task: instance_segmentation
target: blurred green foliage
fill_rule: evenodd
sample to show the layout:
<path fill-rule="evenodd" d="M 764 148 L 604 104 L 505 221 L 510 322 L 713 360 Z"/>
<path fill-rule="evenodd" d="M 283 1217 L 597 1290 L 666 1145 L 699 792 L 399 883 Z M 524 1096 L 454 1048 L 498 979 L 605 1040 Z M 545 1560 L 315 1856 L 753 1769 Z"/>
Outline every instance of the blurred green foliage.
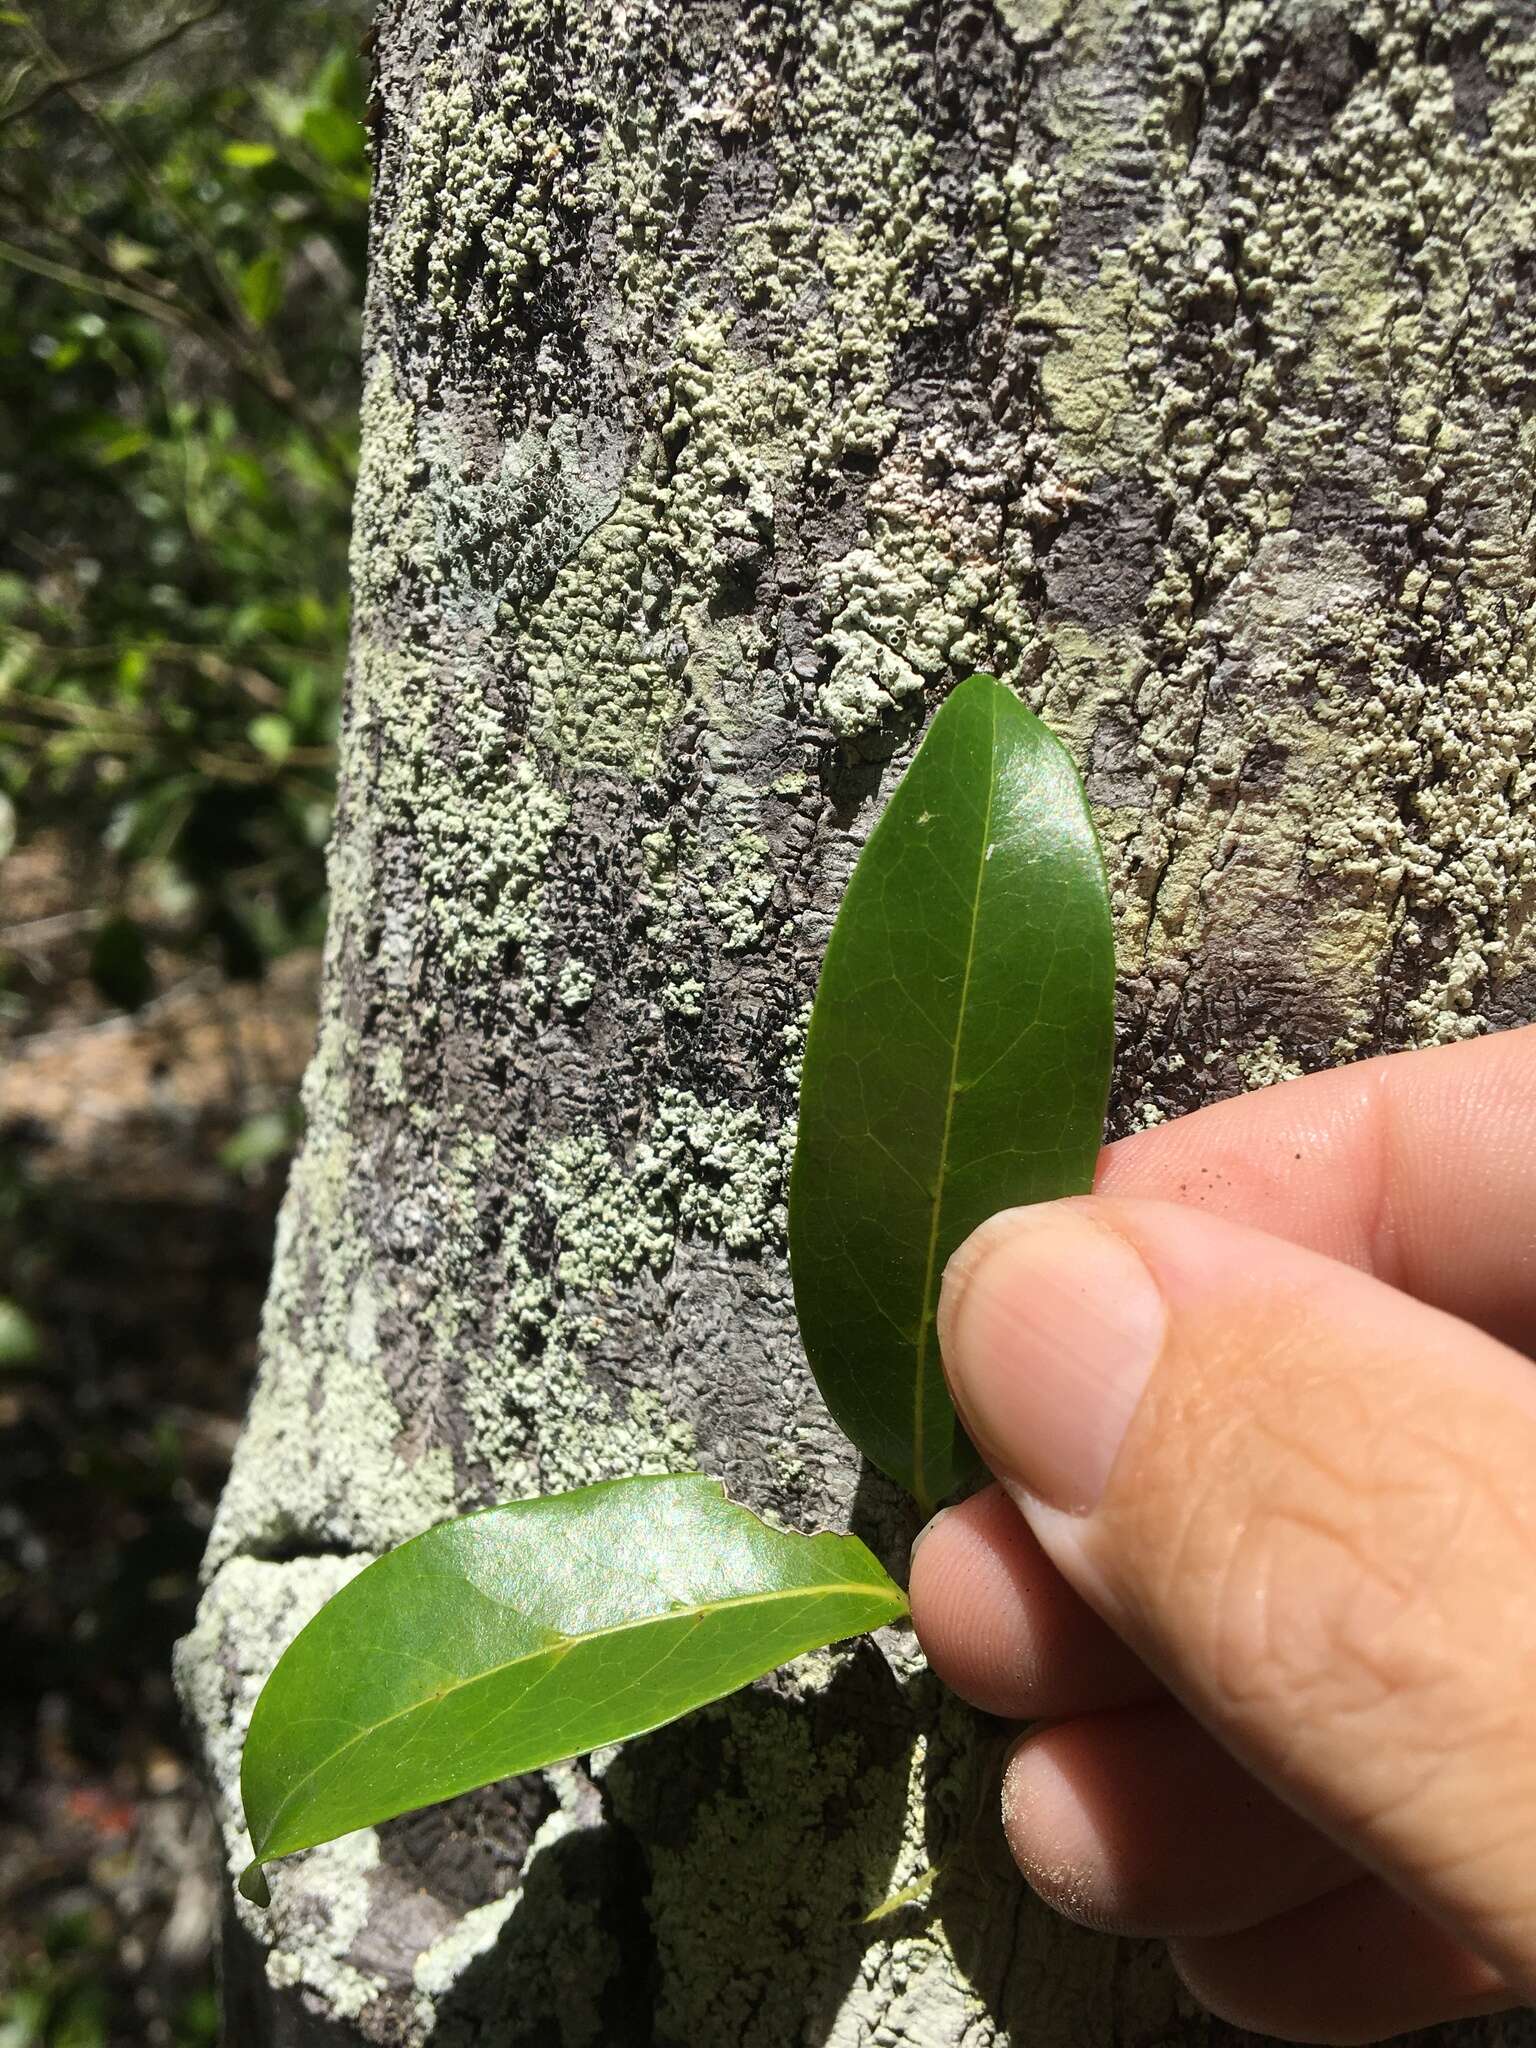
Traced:
<path fill-rule="evenodd" d="M 65 834 L 95 907 L 90 970 L 104 999 L 131 1008 L 153 991 L 142 922 L 174 932 L 178 949 L 240 976 L 319 932 L 337 706 L 344 657 L 348 507 L 355 462 L 358 340 L 368 192 L 361 55 L 364 6 L 68 5 L 0 6 L 0 566 L 0 890 L 6 843 L 48 828 Z"/>
<path fill-rule="evenodd" d="M 85 1909 L 58 1913 L 49 1921 L 39 1955 L 0 2003 L 0 2048 L 110 2048 L 114 2033 L 106 1972 L 113 1932 L 103 1916 Z M 201 1985 L 181 1997 L 156 2033 L 173 2048 L 210 2048 L 219 2038 L 217 1999 L 211 1985 Z"/>
<path fill-rule="evenodd" d="M 245 975 L 320 932 L 335 726 L 345 654 L 347 553 L 368 185 L 361 45 L 371 0 L 0 0 L 0 1040 L 138 1005 L 189 966 Z M 280 1104 L 246 1115 L 220 1154 L 230 1194 L 210 1206 L 201 1181 L 136 1198 L 24 1167 L 48 1131 L 0 1130 L 0 1625 L 10 1662 L 0 1721 L 0 1803 L 7 1815 L 0 1927 L 0 2048 L 195 2048 L 218 2037 L 207 1943 L 174 1952 L 163 1942 L 180 1894 L 148 1816 L 196 1807 L 167 1668 L 170 1643 L 191 1621 L 198 1559 L 239 1405 L 270 1236 L 272 1179 L 296 1132 L 296 1108 Z"/>

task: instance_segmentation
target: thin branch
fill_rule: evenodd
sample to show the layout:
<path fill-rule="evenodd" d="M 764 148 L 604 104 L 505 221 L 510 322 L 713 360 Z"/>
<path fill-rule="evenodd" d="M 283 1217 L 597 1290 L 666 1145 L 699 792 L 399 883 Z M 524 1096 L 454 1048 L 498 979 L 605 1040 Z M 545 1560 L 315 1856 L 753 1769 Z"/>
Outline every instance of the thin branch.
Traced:
<path fill-rule="evenodd" d="M 260 670 L 231 661 L 211 649 L 189 644 L 147 638 L 125 639 L 116 643 L 76 645 L 51 643 L 38 635 L 17 635 L 28 640 L 32 657 L 60 667 L 93 668 L 116 663 L 125 652 L 144 654 L 152 660 L 191 669 L 213 683 L 231 683 L 255 701 L 271 708 L 283 708 L 288 695 L 280 684 Z M 278 653 L 291 658 L 296 651 L 281 648 Z"/>
<path fill-rule="evenodd" d="M 30 635 L 37 652 L 57 658 L 93 664 L 115 660 L 125 649 L 167 659 L 218 665 L 218 672 L 237 673 L 227 661 L 200 644 L 151 635 L 127 636 L 118 641 L 69 645 L 47 642 L 39 634 Z M 247 643 L 251 654 L 276 661 L 299 660 L 327 663 L 334 659 L 335 649 L 273 640 L 260 640 Z M 269 681 L 260 671 L 247 670 L 238 673 L 261 677 L 263 684 Z"/>
<path fill-rule="evenodd" d="M 267 353 L 265 343 L 254 328 L 237 291 L 226 274 L 219 254 L 181 200 L 168 190 L 117 121 L 102 106 L 77 85 L 60 79 L 60 87 L 77 109 L 95 127 L 151 204 L 160 206 L 177 221 L 209 286 L 222 302 L 232 325 L 258 361 Z M 58 75 L 63 69 L 49 43 L 25 9 L 17 8 L 15 16 L 32 48 Z M 286 385 L 286 376 L 279 364 L 275 375 Z"/>
<path fill-rule="evenodd" d="M 187 331 L 198 332 L 211 341 L 212 333 L 173 300 L 161 299 L 126 285 L 115 279 L 92 274 L 36 254 L 8 241 L 0 240 L 0 260 L 76 291 L 103 297 Z"/>
<path fill-rule="evenodd" d="M 124 706 L 112 707 L 79 704 L 69 700 L 45 697 L 10 686 L 0 692 L 0 705 L 14 705 L 39 718 L 60 724 L 94 728 L 98 733 L 109 732 L 114 722 L 125 729 L 123 737 L 137 740 L 149 737 L 159 726 L 158 720 L 147 726 L 144 721 L 154 717 L 149 711 Z"/>
<path fill-rule="evenodd" d="M 211 779 L 258 785 L 281 781 L 289 769 L 335 769 L 335 755 L 329 748 L 291 748 L 280 760 L 270 759 L 255 752 L 237 757 L 202 750 L 191 755 L 192 764 Z"/>
<path fill-rule="evenodd" d="M 11 686 L 0 687 L 0 711 L 9 705 L 39 721 L 75 728 L 96 751 L 118 753 L 141 751 L 166 732 L 163 722 L 149 706 L 102 706 L 43 696 Z M 194 763 L 206 772 L 237 780 L 263 782 L 278 779 L 286 768 L 334 769 L 337 749 L 329 745 L 295 745 L 276 760 L 255 747 L 241 748 L 233 755 L 202 749 L 191 756 Z M 30 729 L 3 720 L 0 730 L 21 733 Z"/>
<path fill-rule="evenodd" d="M 0 111 L 0 127 L 26 116 L 57 93 L 90 83 L 132 67 L 172 45 L 190 31 L 227 10 L 229 0 L 214 0 L 214 4 L 174 24 L 144 44 L 72 74 L 55 76 L 19 105 Z"/>

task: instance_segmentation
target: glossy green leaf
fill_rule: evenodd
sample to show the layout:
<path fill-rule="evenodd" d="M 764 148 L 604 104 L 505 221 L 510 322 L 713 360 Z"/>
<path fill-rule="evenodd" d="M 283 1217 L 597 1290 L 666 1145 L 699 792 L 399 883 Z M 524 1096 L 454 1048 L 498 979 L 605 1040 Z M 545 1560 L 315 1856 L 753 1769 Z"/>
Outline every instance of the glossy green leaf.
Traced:
<path fill-rule="evenodd" d="M 1113 939 L 1102 860 L 1081 785 L 1070 757 L 1042 723 L 994 678 L 973 675 L 946 700 L 858 860 L 827 948 L 806 1046 L 790 1205 L 790 1249 L 796 1308 L 808 1356 L 829 1409 L 860 1450 L 931 1509 L 980 1468 L 948 1399 L 934 1329 L 945 1261 L 972 1229 L 999 1208 L 1088 1190 L 1103 1132 L 1113 1040 Z"/>
<path fill-rule="evenodd" d="M 795 1655 L 891 1621 L 905 1612 L 905 1597 L 857 1537 L 781 1533 L 726 1499 L 717 1481 L 692 1475 L 631 1478 L 485 1511 L 435 1528 L 382 1557 L 335 1595 L 286 1650 L 257 1702 L 242 1760 L 242 1796 L 254 1854 L 240 1884 L 247 1898 L 267 1902 L 261 1863 L 500 1779 L 652 1729 L 737 1688 Z"/>

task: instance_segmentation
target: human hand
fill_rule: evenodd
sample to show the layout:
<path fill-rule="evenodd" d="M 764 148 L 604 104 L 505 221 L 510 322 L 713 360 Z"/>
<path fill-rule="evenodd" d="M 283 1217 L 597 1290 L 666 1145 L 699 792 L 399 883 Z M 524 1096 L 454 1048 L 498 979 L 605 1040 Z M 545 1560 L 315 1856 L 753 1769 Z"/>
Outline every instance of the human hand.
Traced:
<path fill-rule="evenodd" d="M 1110 1148 L 1093 1197 L 998 1215 L 961 1247 L 946 1276 L 939 1326 L 953 1397 L 999 1484 L 934 1519 L 913 1554 L 911 1611 L 930 1663 L 959 1693 L 991 1713 L 1039 1722 L 1010 1755 L 1002 1802 L 1010 1846 L 1034 1889 L 1068 1916 L 1107 1930 L 1168 1937 L 1176 1966 L 1202 2002 L 1238 2024 L 1294 2040 L 1352 2043 L 1536 1999 L 1536 1370 L 1527 1354 L 1536 1340 L 1536 1027 L 1319 1075 L 1222 1104 Z"/>

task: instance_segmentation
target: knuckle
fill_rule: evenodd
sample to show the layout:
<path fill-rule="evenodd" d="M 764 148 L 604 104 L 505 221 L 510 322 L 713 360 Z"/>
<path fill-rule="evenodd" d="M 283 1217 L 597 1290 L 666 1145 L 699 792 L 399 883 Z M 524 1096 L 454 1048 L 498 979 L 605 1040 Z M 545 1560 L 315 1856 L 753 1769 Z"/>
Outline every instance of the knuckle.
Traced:
<path fill-rule="evenodd" d="M 1343 1417 L 1331 1432 L 1301 1405 L 1280 1417 L 1248 1418 L 1242 1431 L 1174 1501 L 1164 1499 L 1163 1565 L 1152 1598 L 1170 1630 L 1177 1659 L 1191 1668 L 1223 1721 L 1265 1729 L 1337 1730 L 1358 1745 L 1390 1727 L 1401 1761 L 1406 1740 L 1427 1757 L 1465 1737 L 1465 1588 L 1499 1544 L 1497 1495 L 1482 1460 L 1470 1456 L 1441 1416 Z"/>

